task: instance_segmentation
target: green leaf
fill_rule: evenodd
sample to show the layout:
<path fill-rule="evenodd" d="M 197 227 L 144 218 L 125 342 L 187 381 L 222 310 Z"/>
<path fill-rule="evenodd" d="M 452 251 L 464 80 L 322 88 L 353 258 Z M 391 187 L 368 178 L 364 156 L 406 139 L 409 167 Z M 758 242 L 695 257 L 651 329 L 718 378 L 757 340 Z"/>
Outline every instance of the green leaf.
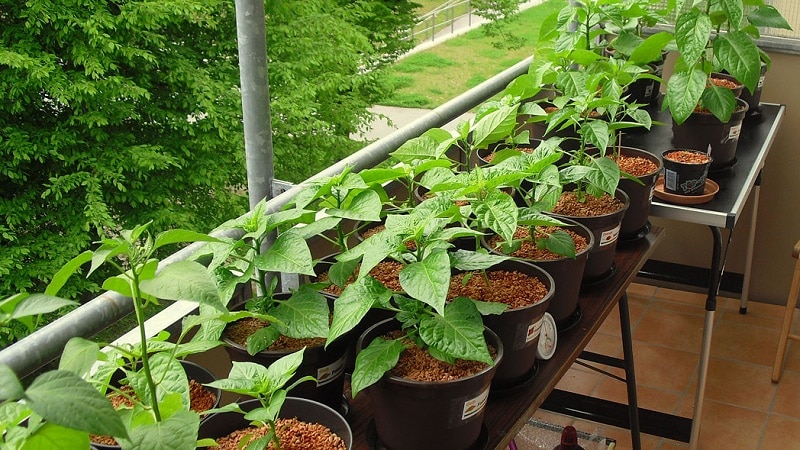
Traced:
<path fill-rule="evenodd" d="M 365 221 L 378 221 L 381 219 L 380 214 L 382 207 L 382 203 L 378 193 L 371 190 L 366 190 L 359 193 L 353 198 L 348 207 L 344 209 L 336 208 L 330 208 L 325 210 L 326 214 L 336 217 L 347 219 Z"/>
<path fill-rule="evenodd" d="M 438 143 L 435 139 L 428 135 L 422 135 L 408 140 L 404 143 L 396 150 L 389 154 L 402 162 L 409 164 L 414 163 L 419 160 L 436 159 Z"/>
<path fill-rule="evenodd" d="M 507 240 L 511 240 L 516 229 L 518 213 L 518 208 L 512 196 L 498 190 L 494 190 L 489 193 L 484 201 L 478 203 L 475 207 L 474 213 L 481 221 L 484 225 Z"/>
<path fill-rule="evenodd" d="M 90 444 L 89 434 L 84 431 L 75 430 L 52 423 L 44 423 L 28 438 L 21 449 L 24 450 L 67 450 L 84 449 L 89 448 Z"/>
<path fill-rule="evenodd" d="M 298 235 L 304 239 L 309 239 L 335 227 L 341 223 L 342 219 L 337 217 L 329 217 L 322 217 L 309 224 L 293 228 L 293 231 Z"/>
<path fill-rule="evenodd" d="M 586 142 L 590 143 L 599 149 L 603 155 L 610 139 L 610 132 L 608 122 L 601 120 L 592 120 L 584 123 L 580 128 Z"/>
<path fill-rule="evenodd" d="M 517 105 L 512 106 L 504 106 L 480 118 L 473 126 L 472 144 L 474 148 L 486 148 L 489 144 L 497 142 L 501 140 L 512 132 L 516 124 L 516 119 Z"/>
<path fill-rule="evenodd" d="M 126 436 L 127 432 L 109 400 L 103 396 L 90 384 L 73 373 L 59 370 L 47 372 L 36 378 L 27 390 L 25 395 L 31 409 L 41 416 L 48 422 L 75 429 L 101 435 Z"/>
<path fill-rule="evenodd" d="M 712 85 L 705 90 L 701 98 L 702 103 L 707 109 L 713 113 L 716 118 L 723 122 L 728 122 L 735 107 L 737 102 L 736 97 L 732 90 L 727 88 Z"/>
<path fill-rule="evenodd" d="M 327 337 L 329 330 L 329 310 L 327 300 L 321 293 L 307 286 L 302 286 L 294 292 L 288 300 L 280 301 L 278 306 L 269 312 L 283 324 L 276 324 L 277 328 L 286 336 L 299 339 L 306 338 Z"/>
<path fill-rule="evenodd" d="M 331 282 L 342 289 L 347 282 L 354 274 L 359 262 L 357 259 L 344 261 L 338 261 L 329 267 L 328 276 Z"/>
<path fill-rule="evenodd" d="M 619 182 L 620 174 L 619 166 L 610 158 L 593 158 L 591 164 L 593 168 L 598 169 L 589 173 L 587 177 L 591 184 L 612 196 L 614 196 Z"/>
<path fill-rule="evenodd" d="M 728 22 L 732 30 L 736 30 L 740 27 L 744 14 L 742 0 L 721 0 L 720 3 L 727 17 Z"/>
<path fill-rule="evenodd" d="M 481 301 L 470 299 L 475 305 L 478 311 L 482 316 L 489 315 L 496 315 L 501 314 L 508 309 L 508 305 L 498 302 L 489 302 Z"/>
<path fill-rule="evenodd" d="M 276 326 L 268 326 L 259 329 L 254 332 L 247 338 L 246 347 L 248 354 L 254 355 L 264 350 L 274 343 L 280 336 L 280 332 Z"/>
<path fill-rule="evenodd" d="M 775 7 L 771 5 L 761 5 L 748 12 L 747 16 L 748 20 L 753 26 L 760 27 L 777 28 L 779 29 L 792 30 L 792 27 Z"/>
<path fill-rule="evenodd" d="M 170 450 L 191 449 L 195 448 L 199 426 L 200 419 L 198 414 L 191 411 L 179 411 L 161 422 L 143 425 L 132 428 L 129 440 L 120 440 L 124 448 L 132 450 Z"/>
<path fill-rule="evenodd" d="M 570 234 L 562 230 L 556 230 L 547 237 L 544 241 L 544 245 L 546 249 L 556 254 L 571 258 L 575 258 L 576 252 L 575 243 Z"/>
<path fill-rule="evenodd" d="M 178 243 L 205 242 L 224 242 L 219 239 L 204 233 L 181 229 L 173 229 L 159 233 L 156 237 L 153 247 L 154 250 L 167 245 Z"/>
<path fill-rule="evenodd" d="M 166 266 L 152 280 L 144 280 L 140 283 L 142 291 L 159 299 L 191 301 L 210 306 L 219 311 L 225 311 L 215 282 L 205 266 L 197 262 L 189 260 L 182 260 Z"/>
<path fill-rule="evenodd" d="M 170 354 L 164 353 L 158 353 L 150 357 L 150 366 L 152 375 L 157 385 L 156 391 L 159 402 L 163 401 L 169 394 L 178 394 L 184 409 L 189 409 L 190 403 L 190 396 L 189 381 L 184 368 L 178 360 Z M 142 398 L 150 398 L 149 394 Z"/>
<path fill-rule="evenodd" d="M 357 355 L 354 368 L 351 379 L 351 387 L 353 399 L 359 392 L 375 383 L 382 378 L 385 373 L 397 365 L 399 358 L 405 347 L 402 341 L 398 340 L 388 340 L 378 337 L 371 342 L 368 346 L 360 351 Z"/>
<path fill-rule="evenodd" d="M 63 266 L 53 276 L 45 291 L 45 294 L 52 295 L 56 295 L 66 282 L 80 267 L 82 265 L 92 260 L 93 252 L 89 250 L 87 250 L 72 259 Z"/>
<path fill-rule="evenodd" d="M 678 72 L 673 74 L 668 81 L 664 104 L 668 105 L 671 114 L 676 123 L 680 125 L 691 115 L 700 100 L 706 85 L 707 75 L 701 70 L 695 69 L 689 72 Z"/>
<path fill-rule="evenodd" d="M 428 254 L 422 261 L 410 264 L 401 269 L 399 276 L 400 285 L 408 295 L 431 306 L 440 314 L 444 314 L 444 307 L 449 286 L 450 274 L 450 261 L 447 252 L 442 249 Z"/>
<path fill-rule="evenodd" d="M 74 337 L 69 340 L 65 346 L 59 364 L 59 370 L 70 371 L 80 376 L 84 376 L 88 374 L 95 362 L 97 362 L 99 354 L 99 344 L 80 337 Z"/>
<path fill-rule="evenodd" d="M 334 303 L 333 319 L 331 325 L 326 346 L 355 327 L 375 304 L 387 303 L 392 295 L 391 291 L 372 277 L 367 276 L 356 280 L 345 288 L 343 292 Z"/>
<path fill-rule="evenodd" d="M 261 270 L 269 271 L 310 275 L 315 275 L 313 267 L 313 259 L 307 242 L 297 233 L 290 230 L 279 235 L 274 242 L 266 251 L 255 258 L 255 266 Z"/>
<path fill-rule="evenodd" d="M 18 296 L 23 296 L 22 300 L 18 303 L 10 315 L 9 319 L 19 319 L 25 317 L 40 315 L 55 311 L 65 306 L 77 305 L 77 302 L 45 294 L 32 294 L 28 295 L 24 294 L 17 294 L 11 298 Z"/>
<path fill-rule="evenodd" d="M 760 78 L 761 62 L 758 49 L 755 43 L 744 32 L 738 31 L 720 34 L 714 41 L 714 52 L 717 58 L 717 63 L 746 87 L 751 93 L 755 90 Z"/>
<path fill-rule="evenodd" d="M 270 386 L 276 388 L 281 388 L 285 386 L 294 375 L 296 371 L 303 362 L 304 353 L 304 349 L 301 349 L 280 358 L 271 364 L 267 369 L 266 375 Z"/>
<path fill-rule="evenodd" d="M 21 399 L 24 394 L 24 389 L 14 371 L 9 367 L 5 365 L 0 365 L 0 401 L 5 400 L 14 400 Z"/>
<path fill-rule="evenodd" d="M 682 59 L 690 66 L 694 65 L 698 61 L 705 50 L 711 36 L 712 26 L 710 19 L 694 7 L 692 10 L 684 14 L 680 14 L 676 20 L 675 29 L 675 35 L 676 43 Z"/>
<path fill-rule="evenodd" d="M 478 361 L 493 365 L 493 360 L 490 354 L 483 334 L 484 328 L 481 316 L 475 304 L 467 298 L 460 297 L 455 299 L 447 307 L 443 316 L 430 316 L 423 318 L 420 324 L 420 336 L 426 344 L 437 349 L 442 352 L 455 358 Z"/>
<path fill-rule="evenodd" d="M 670 32 L 659 32 L 649 36 L 640 44 L 633 51 L 630 56 L 629 60 L 635 64 L 642 65 L 657 61 L 661 62 L 662 52 L 666 47 L 675 37 Z"/>
<path fill-rule="evenodd" d="M 507 256 L 489 253 L 482 251 L 471 251 L 460 249 L 450 253 L 450 259 L 452 267 L 462 271 L 482 270 L 509 259 Z"/>

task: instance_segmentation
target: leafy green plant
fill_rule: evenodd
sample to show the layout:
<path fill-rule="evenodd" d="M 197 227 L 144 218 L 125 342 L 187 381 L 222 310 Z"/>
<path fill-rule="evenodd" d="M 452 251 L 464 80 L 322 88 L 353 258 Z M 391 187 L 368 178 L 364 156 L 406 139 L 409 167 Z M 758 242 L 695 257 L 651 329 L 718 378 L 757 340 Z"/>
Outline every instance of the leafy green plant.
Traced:
<path fill-rule="evenodd" d="M 765 4 L 762 0 L 708 0 L 702 5 L 691 4 L 688 11 L 683 10 L 684 0 L 676 2 L 675 41 L 680 54 L 675 66 L 675 71 L 668 81 L 663 107 L 669 109 L 676 123 L 682 124 L 697 107 L 705 108 L 721 121 L 727 122 L 736 106 L 735 96 L 730 89 L 714 85 L 709 82 L 712 72 L 726 71 L 743 84 L 750 92 L 754 91 L 759 80 L 762 60 L 767 55 L 757 47 L 755 40 L 761 36 L 758 27 L 792 29 L 775 6 Z"/>
<path fill-rule="evenodd" d="M 77 305 L 77 302 L 45 294 L 18 293 L 0 301 L 0 348 L 4 348 L 33 331 L 40 325 L 41 315 L 56 311 L 63 307 Z"/>
<path fill-rule="evenodd" d="M 473 270 L 486 268 L 506 258 L 478 252 L 460 250 L 453 252 L 448 251 L 454 238 L 480 234 L 475 231 L 461 227 L 446 227 L 457 207 L 449 198 L 435 197 L 422 202 L 407 214 L 393 214 L 386 217 L 386 229 L 371 236 L 358 245 L 339 256 L 339 260 L 361 262 L 354 282 L 346 286 L 341 296 L 336 300 L 329 341 L 349 331 L 374 307 L 390 310 L 402 325 L 405 336 L 437 358 L 450 362 L 458 358 L 493 363 L 483 336 L 481 313 L 501 313 L 506 305 L 486 304 L 462 298 L 446 303 L 452 267 L 462 270 Z M 396 364 L 404 346 L 401 340 L 386 341 L 378 338 L 357 356 L 351 386 L 354 395 L 375 382 Z M 371 269 L 388 257 L 404 265 L 398 274 L 403 293 L 393 292 L 369 275 Z"/>
<path fill-rule="evenodd" d="M 175 356 L 206 350 L 219 343 L 200 340 L 184 345 L 162 342 L 165 336 L 153 339 L 148 338 L 144 322 L 144 309 L 160 300 L 186 300 L 209 306 L 222 315 L 226 312 L 215 283 L 206 267 L 195 261 L 183 260 L 159 268 L 159 261 L 154 255 L 157 250 L 170 245 L 201 241 L 214 242 L 218 240 L 205 234 L 179 229 L 170 230 L 153 235 L 150 231 L 151 222 L 128 230 L 122 230 L 118 235 L 102 239 L 95 251 L 87 251 L 75 257 L 54 276 L 46 293 L 55 295 L 68 278 L 84 264 L 91 263 L 87 276 L 103 265 L 111 265 L 119 274 L 104 280 L 103 288 L 132 298 L 139 339 L 137 344 L 128 348 L 117 347 L 110 357 L 101 356 L 100 368 L 90 376 L 100 384 L 100 390 L 117 389 L 107 383 L 111 372 L 121 368 L 134 393 L 128 396 L 135 406 L 116 410 L 124 423 L 123 433 L 118 430 L 111 434 L 126 448 L 172 449 L 181 448 L 194 448 L 200 419 L 198 413 L 189 410 L 188 381 Z M 98 356 L 98 344 L 74 337 L 69 343 L 62 356 L 62 363 L 80 375 L 88 375 Z M 204 319 L 195 317 L 185 319 L 184 334 Z M 173 439 L 166 444 L 159 438 L 166 434 Z"/>
<path fill-rule="evenodd" d="M 238 230 L 242 236 L 237 239 L 225 239 L 207 244 L 195 254 L 196 257 L 213 256 L 207 268 L 214 273 L 221 295 L 222 304 L 227 306 L 236 293 L 237 288 L 243 284 L 249 283 L 252 287 L 253 297 L 246 299 L 245 309 L 221 316 L 208 316 L 210 320 L 204 326 L 204 334 L 213 339 L 219 338 L 228 323 L 248 317 L 260 319 L 267 325 L 250 336 L 247 341 L 247 349 L 250 354 L 255 354 L 267 348 L 282 335 L 294 338 L 326 337 L 328 333 L 329 311 L 326 298 L 318 291 L 319 285 L 302 285 L 292 293 L 275 293 L 278 273 L 291 274 L 314 275 L 314 261 L 306 239 L 319 233 L 318 225 L 325 227 L 339 219 L 317 221 L 312 224 L 314 213 L 310 210 L 291 208 L 271 214 L 266 213 L 266 201 L 262 201 L 247 215 L 227 222 L 219 227 L 218 231 Z M 275 232 L 278 236 L 267 246 L 267 241 Z M 203 308 L 201 315 L 207 314 L 209 308 Z"/>
<path fill-rule="evenodd" d="M 304 348 L 282 357 L 267 367 L 255 363 L 234 361 L 228 378 L 211 382 L 208 386 L 219 388 L 232 393 L 244 395 L 255 398 L 260 403 L 260 407 L 245 412 L 238 403 L 231 403 L 210 412 L 225 412 L 232 411 L 240 413 L 256 427 L 265 426 L 271 430 L 264 436 L 254 440 L 251 436 L 243 438 L 242 445 L 248 448 L 266 448 L 270 441 L 274 443 L 276 448 L 280 448 L 280 442 L 277 433 L 275 421 L 287 396 L 287 392 L 302 382 L 315 381 L 313 377 L 307 376 L 294 381 L 291 385 L 285 386 L 293 377 L 303 358 Z"/>

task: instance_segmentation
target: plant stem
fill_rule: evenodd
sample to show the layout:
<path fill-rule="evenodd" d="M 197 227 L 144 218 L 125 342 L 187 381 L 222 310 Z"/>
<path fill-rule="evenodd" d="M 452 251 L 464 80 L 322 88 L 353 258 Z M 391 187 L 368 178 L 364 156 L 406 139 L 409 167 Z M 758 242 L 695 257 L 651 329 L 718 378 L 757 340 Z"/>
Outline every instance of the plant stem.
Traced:
<path fill-rule="evenodd" d="M 142 368 L 150 392 L 151 404 L 157 422 L 161 422 L 161 417 L 157 399 L 156 388 L 149 365 L 149 357 L 147 349 L 147 339 L 145 327 L 145 320 L 141 302 L 141 293 L 139 289 L 138 276 L 135 269 L 131 270 L 133 280 L 132 287 L 133 301 L 142 347 Z"/>

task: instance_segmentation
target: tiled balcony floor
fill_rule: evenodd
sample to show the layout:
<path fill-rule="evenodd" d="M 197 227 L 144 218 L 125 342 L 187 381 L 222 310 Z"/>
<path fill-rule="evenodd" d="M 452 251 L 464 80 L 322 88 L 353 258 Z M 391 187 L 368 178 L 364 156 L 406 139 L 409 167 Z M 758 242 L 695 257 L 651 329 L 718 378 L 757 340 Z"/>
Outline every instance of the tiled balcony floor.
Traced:
<path fill-rule="evenodd" d="M 739 299 L 719 298 L 714 330 L 699 445 L 700 449 L 760 450 L 800 448 L 800 345 L 791 342 L 783 380 L 777 385 L 770 381 L 784 307 L 749 301 L 747 315 L 739 315 Z M 692 417 L 704 317 L 705 295 L 634 283 L 628 289 L 639 407 L 686 417 Z M 625 384 L 579 365 L 574 365 L 558 385 L 560 389 L 627 404 Z M 563 425 L 573 424 L 577 429 L 591 433 L 601 426 L 603 435 L 617 440 L 616 449 L 631 449 L 629 430 L 574 419 L 540 410 L 534 417 L 547 422 Z M 596 352 L 618 357 L 622 356 L 618 314 L 611 314 L 587 349 Z M 642 443 L 645 450 L 668 450 L 688 448 L 688 444 L 643 434 Z M 535 449 L 518 440 L 520 450 Z M 620 369 L 602 367 L 613 373 L 624 375 Z"/>

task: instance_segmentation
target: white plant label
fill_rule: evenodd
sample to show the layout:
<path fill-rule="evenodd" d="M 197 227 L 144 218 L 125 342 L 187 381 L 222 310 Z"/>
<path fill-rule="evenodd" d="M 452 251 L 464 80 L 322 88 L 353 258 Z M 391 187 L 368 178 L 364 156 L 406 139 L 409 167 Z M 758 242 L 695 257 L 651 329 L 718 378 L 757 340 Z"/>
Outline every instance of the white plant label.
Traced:
<path fill-rule="evenodd" d="M 606 246 L 614 243 L 618 238 L 621 226 L 621 224 L 615 227 L 615 228 L 601 232 L 600 247 Z"/>
<path fill-rule="evenodd" d="M 729 132 L 727 141 L 738 141 L 742 125 L 743 124 L 739 124 L 731 127 Z"/>
<path fill-rule="evenodd" d="M 486 388 L 485 390 L 475 397 L 466 401 L 463 408 L 462 415 L 462 421 L 474 416 L 482 411 L 486 405 L 489 393 L 489 388 Z"/>
<path fill-rule="evenodd" d="M 540 335 L 542 324 L 543 324 L 544 316 L 540 318 L 535 322 L 530 324 L 527 331 L 526 338 L 526 344 L 534 340 Z"/>
<path fill-rule="evenodd" d="M 317 379 L 317 386 L 322 386 L 335 380 L 344 374 L 345 358 L 343 355 L 343 357 L 326 366 L 318 368 L 316 377 Z"/>

